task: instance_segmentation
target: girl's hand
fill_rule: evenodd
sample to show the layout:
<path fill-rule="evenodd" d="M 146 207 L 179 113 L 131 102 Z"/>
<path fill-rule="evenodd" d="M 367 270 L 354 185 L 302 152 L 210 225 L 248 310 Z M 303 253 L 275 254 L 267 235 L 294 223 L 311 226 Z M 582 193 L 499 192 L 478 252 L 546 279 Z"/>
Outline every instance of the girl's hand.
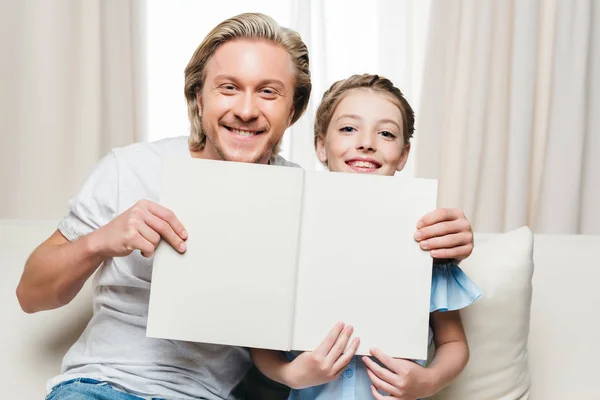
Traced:
<path fill-rule="evenodd" d="M 399 400 L 414 400 L 432 395 L 436 392 L 434 385 L 434 380 L 431 371 L 411 361 L 403 359 L 394 359 L 378 349 L 371 349 L 370 353 L 380 361 L 387 369 L 381 366 L 368 357 L 363 357 L 362 360 L 366 365 L 368 375 L 372 383 L 371 390 L 375 399 L 380 400 L 392 399 Z M 378 390 L 389 393 L 389 396 L 385 396 L 379 393 Z"/>
<path fill-rule="evenodd" d="M 444 259 L 455 259 L 459 261 L 468 257 L 471 253 L 473 249 L 473 235 L 470 223 L 460 209 L 439 208 L 424 216 L 418 221 L 417 226 L 418 230 L 415 234 L 415 240 L 419 242 L 422 249 L 427 250 L 431 250 L 431 256 L 435 258 Z"/>
<path fill-rule="evenodd" d="M 344 352 L 348 343 L 353 330 L 353 326 L 346 326 L 342 323 L 337 323 L 332 329 L 324 340 L 314 351 L 302 353 L 291 362 L 286 365 L 286 381 L 292 389 L 300 389 L 319 385 L 333 381 L 342 373 L 357 351 L 359 344 L 359 338 L 355 338 L 351 343 L 346 352 Z"/>

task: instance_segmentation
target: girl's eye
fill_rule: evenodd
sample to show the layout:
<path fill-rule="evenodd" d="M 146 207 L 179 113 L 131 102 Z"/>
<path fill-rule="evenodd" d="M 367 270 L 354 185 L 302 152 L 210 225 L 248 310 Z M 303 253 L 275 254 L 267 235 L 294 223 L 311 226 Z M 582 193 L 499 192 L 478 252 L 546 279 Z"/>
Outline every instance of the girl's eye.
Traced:
<path fill-rule="evenodd" d="M 339 130 L 342 132 L 353 132 L 356 130 L 352 127 L 348 126 L 344 127 L 343 127 Z"/>
<path fill-rule="evenodd" d="M 395 139 L 396 137 L 397 136 L 388 131 L 383 131 L 379 133 L 386 138 Z"/>

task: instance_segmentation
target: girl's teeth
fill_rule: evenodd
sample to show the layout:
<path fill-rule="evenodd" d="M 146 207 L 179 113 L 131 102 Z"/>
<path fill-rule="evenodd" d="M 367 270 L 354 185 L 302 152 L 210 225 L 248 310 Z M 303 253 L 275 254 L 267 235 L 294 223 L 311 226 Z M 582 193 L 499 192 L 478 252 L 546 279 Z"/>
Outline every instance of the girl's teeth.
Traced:
<path fill-rule="evenodd" d="M 357 167 L 374 169 L 375 167 L 376 169 L 376 165 L 373 163 L 365 161 L 355 161 L 357 162 L 353 162 L 353 166 Z"/>

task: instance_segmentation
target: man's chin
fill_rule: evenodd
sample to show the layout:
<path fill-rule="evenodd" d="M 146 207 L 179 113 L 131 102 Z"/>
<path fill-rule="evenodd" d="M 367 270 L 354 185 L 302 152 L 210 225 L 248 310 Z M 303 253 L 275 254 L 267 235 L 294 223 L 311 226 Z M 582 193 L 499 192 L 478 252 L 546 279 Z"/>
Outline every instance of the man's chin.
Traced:
<path fill-rule="evenodd" d="M 233 152 L 225 150 L 220 152 L 224 160 L 229 161 L 247 163 L 261 163 L 265 164 L 268 163 L 272 153 L 271 151 L 243 151 Z"/>

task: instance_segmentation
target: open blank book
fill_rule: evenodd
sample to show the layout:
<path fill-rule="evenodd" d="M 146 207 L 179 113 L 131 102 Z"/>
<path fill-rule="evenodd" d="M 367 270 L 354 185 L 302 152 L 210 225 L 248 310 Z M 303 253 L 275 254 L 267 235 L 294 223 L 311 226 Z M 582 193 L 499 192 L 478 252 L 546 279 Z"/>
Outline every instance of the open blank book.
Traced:
<path fill-rule="evenodd" d="M 187 251 L 181 255 L 162 240 L 155 253 L 146 335 L 158 338 L 282 350 L 310 351 L 316 348 L 338 320 L 354 326 L 354 335 L 361 338 L 358 354 L 369 354 L 369 348 L 378 347 L 393 357 L 427 359 L 427 348 L 432 258 L 413 240 L 417 221 L 436 206 L 437 182 L 433 180 L 358 174 L 307 171 L 297 168 L 182 158 L 165 160 L 161 180 L 160 204 L 172 210 L 188 231 Z"/>

